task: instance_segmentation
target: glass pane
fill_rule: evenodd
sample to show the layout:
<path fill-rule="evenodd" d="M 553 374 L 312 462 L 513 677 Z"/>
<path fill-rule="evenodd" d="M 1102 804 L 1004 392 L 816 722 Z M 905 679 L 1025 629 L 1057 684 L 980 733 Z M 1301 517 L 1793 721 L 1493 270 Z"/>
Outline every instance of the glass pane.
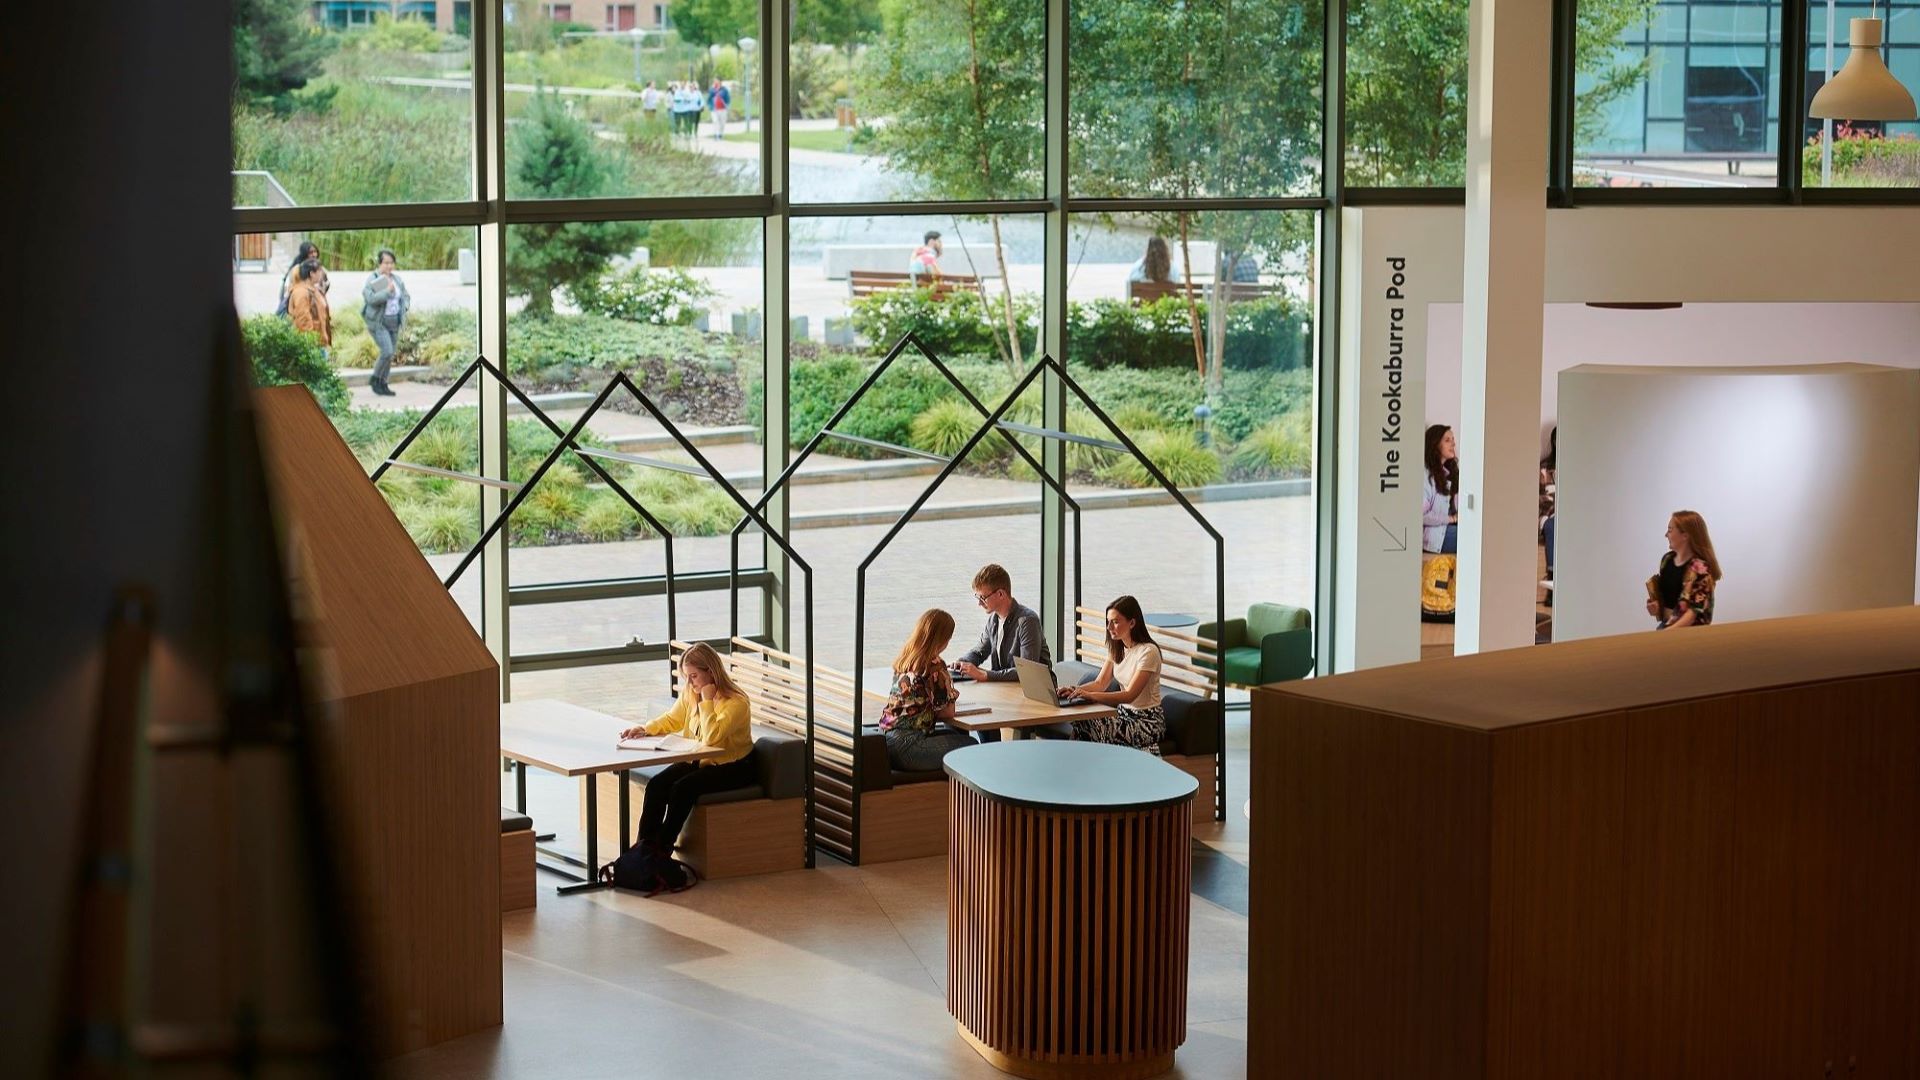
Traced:
<path fill-rule="evenodd" d="M 1070 25 L 1072 180 L 1074 195 L 1093 197 L 1277 196 L 1315 193 L 1318 187 L 1323 5 L 1307 0 L 1283 0 L 1253 5 L 1211 0 L 1182 4 L 1123 0 L 1077 7 Z"/>
<path fill-rule="evenodd" d="M 576 423 L 615 374 L 623 371 L 707 460 L 751 499 L 759 493 L 763 316 L 762 238 L 759 220 L 703 220 L 510 225 L 506 279 L 514 312 L 508 323 L 506 370 L 551 420 L 565 428 Z M 664 535 L 675 536 L 675 573 L 724 571 L 730 562 L 726 536 L 741 515 L 738 504 L 705 475 L 567 454 L 543 478 L 509 521 L 513 580 L 519 585 L 629 577 L 665 572 Z M 694 459 L 627 389 L 619 388 L 587 423 L 584 445 L 689 466 Z M 510 478 L 526 481 L 556 442 L 534 416 L 509 421 Z M 743 566 L 760 565 L 758 534 L 742 543 Z M 635 511 L 608 481 L 608 476 L 635 497 L 654 521 Z"/>
<path fill-rule="evenodd" d="M 1920 187 L 1920 123 L 1846 119 L 1823 121 L 1806 118 L 1801 132 L 1807 141 L 1803 157 L 1803 183 L 1808 187 L 1903 188 Z M 1911 91 L 1920 87 L 1920 6 L 1907 1 L 1878 7 L 1877 14 L 1886 21 L 1886 38 L 1890 43 L 1881 54 L 1890 71 Z M 1828 79 L 1829 63 L 1825 43 L 1828 14 L 1825 2 L 1814 0 L 1809 9 L 1812 47 L 1806 80 L 1808 103 Z M 1849 19 L 1869 17 L 1869 7 L 1838 6 L 1833 13 L 1832 71 L 1838 71 L 1848 60 Z"/>
<path fill-rule="evenodd" d="M 1662 4 L 1654 10 L 1651 37 L 1660 44 L 1645 51 L 1620 46 L 1638 38 L 1645 8 L 1638 0 L 1584 0 L 1579 4 L 1576 42 L 1575 183 L 1588 186 L 1728 188 L 1774 186 L 1777 172 L 1777 55 L 1778 31 L 1765 3 Z"/>
<path fill-rule="evenodd" d="M 760 191 L 760 129 L 765 113 L 758 91 L 759 5 L 727 2 L 679 6 L 614 2 L 571 4 L 572 21 L 524 11 L 506 28 L 507 187 L 510 197 L 527 199 L 740 194 Z M 675 12 L 673 29 L 660 27 L 660 15 Z"/>
<path fill-rule="evenodd" d="M 1225 538 L 1228 618 L 1243 617 L 1248 604 L 1269 600 L 1312 609 L 1314 573 L 1314 259 L 1315 214 L 1297 212 L 1156 214 L 1119 220 L 1084 214 L 1071 223 L 1069 369 L 1096 403 L 1175 485 L 1205 494 L 1196 504 Z M 1135 594 L 1149 612 L 1186 614 L 1208 623 L 1214 618 L 1214 575 L 1210 540 L 1129 454 L 1070 445 L 1067 456 L 1077 498 L 1101 509 L 1083 511 L 1084 603 L 1096 609 L 1120 594 Z M 1095 416 L 1069 399 L 1068 431 L 1110 438 Z M 1136 554 L 1146 539 L 1190 556 L 1155 562 L 1148 574 Z"/>
<path fill-rule="evenodd" d="M 234 239 L 234 294 L 259 385 L 302 383 L 310 389 L 368 472 L 379 466 L 476 354 L 477 277 L 471 271 L 475 231 L 469 227 L 238 235 Z M 478 485 L 442 476 L 392 467 L 379 486 L 402 523 L 440 576 L 448 575 L 480 534 Z M 456 396 L 401 457 L 407 463 L 471 473 L 478 465 L 477 388 Z M 476 628 L 480 626 L 480 575 L 472 570 L 457 582 L 453 594 Z M 375 272 L 376 255 L 386 249 L 396 256 L 390 274 Z M 376 376 L 384 376 L 391 394 L 376 392 Z"/>
<path fill-rule="evenodd" d="M 798 202 L 882 202 L 921 199 L 1036 199 L 1043 194 L 1045 4 L 1040 0 L 1007 0 L 994 4 L 956 4 L 938 0 L 852 0 L 845 4 L 800 4 L 792 26 L 789 179 L 792 198 Z"/>
<path fill-rule="evenodd" d="M 232 102 L 234 206 L 248 207 L 464 200 L 472 197 L 473 100 L 470 44 L 449 0 L 392 4 L 384 0 L 238 0 L 234 6 L 235 77 Z"/>
<path fill-rule="evenodd" d="M 1351 0 L 1349 11 L 1346 93 L 1347 146 L 1346 181 L 1354 186 L 1456 186 L 1464 183 L 1468 49 L 1467 0 Z"/>

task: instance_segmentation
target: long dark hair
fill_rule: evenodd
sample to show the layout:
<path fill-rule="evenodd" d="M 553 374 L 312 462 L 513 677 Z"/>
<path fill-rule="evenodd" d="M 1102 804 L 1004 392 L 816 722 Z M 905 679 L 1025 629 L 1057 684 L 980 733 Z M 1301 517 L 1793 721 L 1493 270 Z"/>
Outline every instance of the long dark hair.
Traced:
<path fill-rule="evenodd" d="M 1117 664 L 1122 658 L 1127 644 L 1153 643 L 1139 603 L 1132 595 L 1122 595 L 1107 605 L 1107 610 L 1116 611 L 1123 617 L 1133 622 L 1132 642 L 1122 642 L 1113 636 L 1110 630 L 1106 633 L 1107 644 L 1112 661 Z"/>
<path fill-rule="evenodd" d="M 1143 275 L 1148 282 L 1165 283 L 1169 281 L 1171 270 L 1171 260 L 1169 248 L 1165 240 L 1156 235 L 1149 239 L 1143 261 Z"/>
<path fill-rule="evenodd" d="M 1557 470 L 1557 425 L 1550 429 L 1549 446 L 1548 454 L 1541 460 L 1541 467 L 1548 470 Z"/>
<path fill-rule="evenodd" d="M 1457 457 L 1452 461 L 1446 462 L 1441 461 L 1441 442 L 1451 428 L 1444 424 L 1435 424 L 1428 427 L 1425 434 L 1425 464 L 1427 472 L 1439 494 L 1452 498 L 1457 493 L 1459 467 Z"/>

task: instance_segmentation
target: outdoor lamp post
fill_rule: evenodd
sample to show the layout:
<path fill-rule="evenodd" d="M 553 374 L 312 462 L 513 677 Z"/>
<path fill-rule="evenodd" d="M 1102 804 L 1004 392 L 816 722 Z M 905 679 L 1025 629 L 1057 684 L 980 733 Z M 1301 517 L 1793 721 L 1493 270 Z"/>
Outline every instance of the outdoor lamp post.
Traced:
<path fill-rule="evenodd" d="M 1208 427 L 1208 422 L 1213 413 L 1209 405 L 1203 402 L 1195 407 L 1193 411 L 1197 430 L 1197 440 L 1200 446 L 1205 447 L 1210 444 L 1210 437 Z"/>
<path fill-rule="evenodd" d="M 753 89 L 755 66 L 751 60 L 757 48 L 757 40 L 751 37 L 742 37 L 737 43 L 742 55 L 742 80 L 747 101 L 743 103 L 742 114 L 745 130 L 751 134 L 753 119 L 752 105 L 756 102 L 753 96 Z"/>

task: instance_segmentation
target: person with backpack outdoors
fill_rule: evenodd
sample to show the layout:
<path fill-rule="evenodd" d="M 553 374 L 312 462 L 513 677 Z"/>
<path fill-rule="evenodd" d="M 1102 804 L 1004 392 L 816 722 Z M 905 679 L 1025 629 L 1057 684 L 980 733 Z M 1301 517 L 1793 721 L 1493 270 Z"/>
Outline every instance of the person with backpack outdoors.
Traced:
<path fill-rule="evenodd" d="M 370 387 L 376 395 L 394 396 L 395 392 L 387 384 L 399 337 L 410 306 L 410 296 L 404 282 L 395 272 L 397 257 L 392 249 L 382 247 L 376 255 L 376 268 L 364 284 L 362 316 L 378 349 L 378 356 L 370 378 Z"/>
<path fill-rule="evenodd" d="M 757 782 L 748 696 L 733 683 L 715 649 L 704 643 L 695 643 L 682 653 L 678 665 L 682 692 L 672 708 L 651 722 L 626 729 L 620 736 L 622 740 L 669 734 L 679 735 L 722 750 L 720 755 L 695 762 L 682 762 L 666 766 L 646 783 L 635 846 L 650 848 L 650 854 L 668 859 L 701 794 L 751 786 Z"/>
<path fill-rule="evenodd" d="M 714 132 L 711 138 L 718 140 L 724 137 L 725 128 L 731 103 L 731 91 L 715 76 L 707 95 L 708 105 L 712 113 Z"/>
<path fill-rule="evenodd" d="M 289 296 L 299 268 L 310 260 L 320 267 L 318 277 L 318 288 L 324 295 L 331 285 L 318 246 L 310 241 L 302 241 L 299 246 L 297 255 L 288 266 L 281 283 L 276 314 L 282 317 L 289 317 Z"/>

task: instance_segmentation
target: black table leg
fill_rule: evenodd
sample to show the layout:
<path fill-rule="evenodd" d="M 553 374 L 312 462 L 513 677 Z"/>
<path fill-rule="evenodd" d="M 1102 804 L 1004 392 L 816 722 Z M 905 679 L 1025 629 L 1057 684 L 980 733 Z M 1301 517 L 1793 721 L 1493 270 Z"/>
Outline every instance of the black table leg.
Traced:
<path fill-rule="evenodd" d="M 524 762 L 515 762 L 514 766 L 516 770 L 516 811 L 525 815 L 527 802 L 526 793 L 526 766 Z"/>
<path fill-rule="evenodd" d="M 585 829 L 586 877 L 578 884 L 559 887 L 557 891 L 563 896 L 609 887 L 598 880 L 599 863 L 598 859 L 596 775 L 590 774 L 583 778 L 583 789 L 585 793 Z"/>
<path fill-rule="evenodd" d="M 618 774 L 619 791 L 618 795 L 620 843 L 624 849 L 627 841 L 627 835 L 625 831 L 631 821 L 629 800 L 630 770 L 622 770 Z"/>

